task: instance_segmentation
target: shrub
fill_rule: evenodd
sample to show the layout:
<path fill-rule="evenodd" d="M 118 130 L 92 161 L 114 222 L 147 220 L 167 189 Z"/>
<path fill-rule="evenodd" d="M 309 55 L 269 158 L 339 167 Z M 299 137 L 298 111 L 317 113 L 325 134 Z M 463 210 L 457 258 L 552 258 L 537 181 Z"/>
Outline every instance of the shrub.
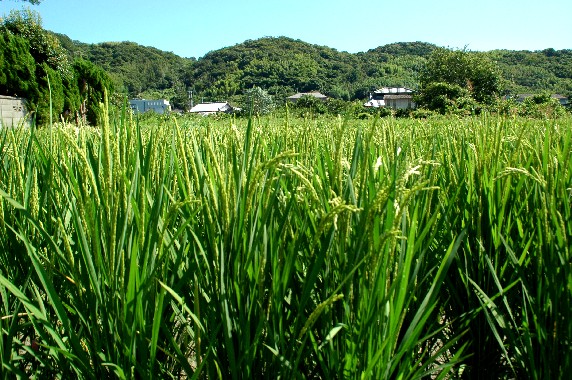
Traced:
<path fill-rule="evenodd" d="M 250 89 L 246 90 L 244 96 L 244 100 L 242 104 L 242 109 L 244 113 L 248 114 L 251 112 L 255 115 L 264 115 L 269 113 L 273 111 L 275 107 L 274 99 L 267 91 L 257 86 L 255 86 Z"/>
<path fill-rule="evenodd" d="M 518 113 L 522 116 L 537 118 L 550 118 L 559 117 L 565 114 L 565 109 L 558 100 L 554 98 L 548 93 L 540 93 L 527 98 L 518 106 Z"/>
<path fill-rule="evenodd" d="M 311 95 L 304 95 L 297 100 L 294 104 L 294 108 L 301 110 L 305 112 L 310 112 L 316 114 L 322 114 L 327 113 L 328 109 L 325 102 Z"/>

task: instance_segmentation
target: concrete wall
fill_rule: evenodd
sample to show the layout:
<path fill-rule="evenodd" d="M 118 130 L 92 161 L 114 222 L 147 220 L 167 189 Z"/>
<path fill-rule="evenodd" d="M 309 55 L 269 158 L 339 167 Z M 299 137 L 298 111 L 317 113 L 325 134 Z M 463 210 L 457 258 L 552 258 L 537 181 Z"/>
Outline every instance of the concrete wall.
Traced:
<path fill-rule="evenodd" d="M 416 108 L 416 104 L 413 101 L 411 96 L 394 96 L 386 95 L 384 98 L 385 102 L 385 106 L 390 108 L 397 109 L 412 109 Z"/>
<path fill-rule="evenodd" d="M 0 119 L 1 127 L 14 127 L 18 126 L 25 121 L 25 126 L 30 126 L 30 121 L 25 119 L 26 114 L 25 99 L 21 98 L 12 97 L 6 96 L 0 96 Z"/>

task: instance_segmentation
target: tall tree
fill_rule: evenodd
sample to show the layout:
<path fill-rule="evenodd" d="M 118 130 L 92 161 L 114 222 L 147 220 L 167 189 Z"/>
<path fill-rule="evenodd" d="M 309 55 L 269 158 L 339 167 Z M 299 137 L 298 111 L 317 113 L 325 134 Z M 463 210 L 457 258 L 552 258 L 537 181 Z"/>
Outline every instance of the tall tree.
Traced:
<path fill-rule="evenodd" d="M 249 110 L 254 114 L 260 114 L 258 115 L 266 114 L 272 111 L 275 105 L 272 97 L 267 91 L 256 86 L 252 88 L 247 90 L 246 89 L 244 98 L 245 102 L 242 109 Z"/>
<path fill-rule="evenodd" d="M 59 120 L 60 116 L 80 114 L 90 123 L 96 124 L 100 104 L 103 100 L 105 90 L 112 91 L 113 87 L 108 75 L 104 70 L 87 61 L 76 59 L 73 63 L 55 35 L 42 28 L 39 13 L 28 10 L 12 11 L 8 17 L 0 21 L 0 94 L 24 96 L 28 101 L 28 110 L 36 112 L 36 119 L 39 124 L 44 124 L 50 120 Z"/>
<path fill-rule="evenodd" d="M 38 95 L 38 86 L 36 80 L 36 66 L 35 61 L 29 51 L 29 42 L 23 38 L 4 31 L 0 31 L 0 94 L 25 97 L 34 102 Z"/>
<path fill-rule="evenodd" d="M 97 124 L 98 120 L 99 109 L 100 103 L 104 101 L 104 97 L 105 91 L 113 92 L 113 85 L 107 74 L 104 70 L 88 61 L 79 59 L 74 62 L 73 66 L 76 80 L 80 95 L 84 102 L 87 120 L 92 124 Z"/>
<path fill-rule="evenodd" d="M 500 71 L 497 66 L 489 57 L 486 53 L 475 52 L 471 52 L 464 50 L 452 50 L 440 48 L 433 51 L 427 61 L 425 68 L 421 73 L 420 78 L 421 92 L 430 87 L 431 83 L 446 83 L 450 85 L 455 85 L 467 90 L 472 98 L 479 103 L 490 103 L 502 93 L 502 79 Z"/>
<path fill-rule="evenodd" d="M 38 12 L 27 9 L 22 10 L 12 10 L 6 18 L 2 20 L 2 29 L 6 30 L 15 35 L 25 38 L 30 43 L 30 52 L 37 62 L 47 63 L 50 67 L 57 71 L 64 77 L 71 74 L 71 66 L 66 52 L 61 46 L 56 36 L 43 29 L 41 16 Z"/>

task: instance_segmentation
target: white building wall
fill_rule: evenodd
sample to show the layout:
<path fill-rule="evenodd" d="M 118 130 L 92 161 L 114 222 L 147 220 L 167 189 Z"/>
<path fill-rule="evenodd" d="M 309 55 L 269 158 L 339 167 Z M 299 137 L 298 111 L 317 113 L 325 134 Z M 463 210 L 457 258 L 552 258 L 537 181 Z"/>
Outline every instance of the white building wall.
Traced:
<path fill-rule="evenodd" d="M 141 99 L 134 99 L 129 101 L 132 110 L 137 113 L 143 113 L 149 111 L 153 111 L 159 114 L 162 114 L 171 111 L 171 107 L 169 102 L 164 99 L 151 100 Z"/>
<path fill-rule="evenodd" d="M 28 127 L 30 126 L 30 120 L 26 119 L 26 115 L 27 113 L 25 104 L 26 100 L 22 98 L 11 97 L 7 96 L 0 96 L 0 119 L 1 127 L 16 127 L 21 124 Z"/>

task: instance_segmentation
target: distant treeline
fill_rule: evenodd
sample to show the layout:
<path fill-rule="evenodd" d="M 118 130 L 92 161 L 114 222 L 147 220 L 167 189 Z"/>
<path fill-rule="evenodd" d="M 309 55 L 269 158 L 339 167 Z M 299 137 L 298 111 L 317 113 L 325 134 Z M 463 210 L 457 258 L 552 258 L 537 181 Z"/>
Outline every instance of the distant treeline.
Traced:
<path fill-rule="evenodd" d="M 361 53 L 353 54 L 284 37 L 266 37 L 213 51 L 198 59 L 180 57 L 174 54 L 128 42 L 85 44 L 73 41 L 62 35 L 57 35 L 63 45 L 73 56 L 80 56 L 104 68 L 111 76 L 117 89 L 132 96 L 168 98 L 176 108 L 186 108 L 190 89 L 196 99 L 209 101 L 234 99 L 243 94 L 245 90 L 257 86 L 266 90 L 279 101 L 296 92 L 317 90 L 331 97 L 346 100 L 365 99 L 373 89 L 385 86 L 403 86 L 415 89 L 420 85 L 420 76 L 429 56 L 439 46 L 422 42 L 403 42 L 386 45 Z M 549 92 L 572 95 L 572 50 L 547 49 L 542 51 L 518 51 L 498 50 L 485 53 L 498 65 L 504 80 L 503 87 L 506 94 Z"/>
<path fill-rule="evenodd" d="M 129 42 L 113 42 L 90 44 L 73 41 L 67 36 L 43 30 L 39 14 L 28 10 L 14 12 L 0 22 L 0 53 L 1 59 L 0 94 L 26 96 L 40 119 L 47 118 L 46 100 L 49 96 L 47 82 L 49 77 L 52 97 L 52 111 L 57 114 L 88 116 L 91 121 L 96 118 L 98 105 L 103 95 L 103 88 L 113 88 L 115 93 L 126 97 L 167 98 L 174 108 L 184 109 L 189 106 L 191 92 L 195 102 L 224 100 L 233 102 L 240 100 L 248 89 L 259 87 L 268 92 L 278 104 L 293 93 L 317 90 L 332 98 L 343 100 L 366 99 L 372 90 L 385 86 L 401 86 L 417 89 L 421 86 L 423 71 L 431 54 L 441 47 L 425 42 L 400 42 L 353 54 L 284 37 L 267 37 L 242 43 L 210 52 L 198 59 L 181 57 L 171 53 Z M 497 50 L 484 53 L 500 70 L 503 94 L 532 93 L 557 93 L 567 96 L 572 95 L 572 50 L 547 49 L 540 51 L 519 51 Z"/>

